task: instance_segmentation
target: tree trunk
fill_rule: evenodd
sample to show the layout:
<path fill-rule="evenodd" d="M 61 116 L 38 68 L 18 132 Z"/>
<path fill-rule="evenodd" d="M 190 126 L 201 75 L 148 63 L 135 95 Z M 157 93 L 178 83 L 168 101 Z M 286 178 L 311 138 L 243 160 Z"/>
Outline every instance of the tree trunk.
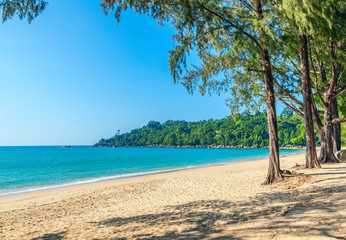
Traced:
<path fill-rule="evenodd" d="M 267 116 L 269 139 L 269 164 L 267 176 L 263 184 L 271 184 L 277 181 L 282 181 L 282 176 L 280 172 L 279 148 L 278 141 L 278 131 L 277 122 L 275 101 L 274 86 L 274 79 L 272 73 L 270 59 L 268 49 L 266 46 L 261 49 L 261 56 L 262 68 L 264 73 L 265 87 L 265 94 L 267 109 Z M 260 0 L 255 0 L 255 7 L 257 15 L 259 21 L 263 18 L 262 11 L 262 4 Z M 266 45 L 265 34 L 261 28 L 260 33 L 260 39 L 264 46 Z"/>
<path fill-rule="evenodd" d="M 334 156 L 334 152 L 341 149 L 341 132 L 340 123 L 332 124 L 332 120 L 339 118 L 338 110 L 337 99 L 333 97 L 334 92 L 340 76 L 340 71 L 341 67 L 340 63 L 334 63 L 335 53 L 335 47 L 332 39 L 331 38 L 329 44 L 331 56 L 331 78 L 328 84 L 327 81 L 324 68 L 323 63 L 318 61 L 318 66 L 320 71 L 321 77 L 323 81 L 326 85 L 322 90 L 324 94 L 324 126 L 320 118 L 315 103 L 312 104 L 313 110 L 313 118 L 316 129 L 319 135 L 321 146 L 321 150 L 320 155 L 318 159 L 320 163 L 339 162 L 339 160 Z M 338 43 L 337 47 L 338 51 L 341 49 Z M 315 101 L 311 98 L 313 103 Z"/>
<path fill-rule="evenodd" d="M 274 182 L 282 180 L 282 176 L 280 172 L 279 150 L 278 141 L 278 132 L 276 112 L 275 99 L 273 83 L 273 77 L 271 71 L 270 59 L 269 57 L 268 50 L 264 50 L 262 54 L 262 61 L 265 79 L 265 91 L 267 110 L 267 116 L 269 136 L 269 148 L 270 152 L 269 157 L 269 164 L 267 176 L 263 184 L 270 184 Z"/>
<path fill-rule="evenodd" d="M 333 149 L 333 143 L 332 139 L 333 125 L 331 124 L 332 118 L 332 114 L 333 110 L 332 101 L 333 100 L 331 94 L 328 94 L 328 90 L 326 91 L 325 92 L 325 105 L 326 103 L 324 110 L 324 125 L 321 132 L 320 136 L 321 146 L 321 152 L 318 160 L 319 160 L 320 163 L 327 163 L 331 162 L 332 163 L 339 162 L 339 160 L 334 156 Z"/>
<path fill-rule="evenodd" d="M 305 168 L 318 168 L 321 166 L 317 160 L 317 156 L 315 142 L 315 138 L 313 122 L 312 115 L 312 103 L 311 96 L 312 98 L 311 84 L 311 80 L 309 75 L 309 71 L 308 52 L 307 38 L 305 34 L 299 34 L 300 51 L 301 69 L 302 88 L 303 96 L 303 102 L 305 127 L 306 137 L 306 153 L 305 157 L 306 161 Z"/>
<path fill-rule="evenodd" d="M 332 107 L 334 98 L 333 100 L 328 94 L 325 94 L 325 101 L 324 118 L 325 124 L 323 125 L 318 115 L 316 106 L 313 102 L 313 118 L 315 127 L 318 133 L 321 146 L 320 157 L 319 155 L 318 161 L 321 163 L 336 162 L 340 161 L 335 157 L 334 152 L 335 142 L 339 142 L 339 146 L 341 149 L 341 129 L 339 128 L 340 132 L 335 135 L 340 137 L 338 141 L 334 141 L 333 137 L 334 131 L 334 127 L 341 124 L 331 124 L 331 120 L 336 118 L 333 112 L 333 107 L 337 107 L 337 105 Z"/>
<path fill-rule="evenodd" d="M 339 161 L 333 153 L 333 143 L 332 138 L 333 126 L 332 124 L 334 108 L 333 103 L 333 93 L 335 89 L 339 75 L 339 65 L 334 63 L 333 56 L 334 58 L 334 46 L 333 41 L 334 40 L 330 39 L 330 43 L 331 61 L 331 80 L 329 81 L 328 88 L 325 88 L 324 91 L 325 104 L 324 109 L 324 125 L 322 134 L 324 139 L 323 140 L 323 148 L 321 142 L 321 152 L 319 158 L 319 163 L 334 163 Z M 336 107 L 337 109 L 337 102 Z"/>
<path fill-rule="evenodd" d="M 332 128 L 332 137 L 333 149 L 333 153 L 334 153 L 341 150 L 341 127 L 340 123 L 338 124 L 334 124 Z M 331 107 L 331 111 L 332 119 L 339 118 L 337 99 L 335 98 L 332 99 Z"/>
<path fill-rule="evenodd" d="M 330 125 L 325 125 L 322 130 L 319 136 L 320 138 L 321 146 L 321 150 L 319 158 L 319 162 L 322 163 L 335 163 L 340 161 L 334 156 L 333 151 L 333 144 L 331 140 L 332 130 L 332 126 Z"/>

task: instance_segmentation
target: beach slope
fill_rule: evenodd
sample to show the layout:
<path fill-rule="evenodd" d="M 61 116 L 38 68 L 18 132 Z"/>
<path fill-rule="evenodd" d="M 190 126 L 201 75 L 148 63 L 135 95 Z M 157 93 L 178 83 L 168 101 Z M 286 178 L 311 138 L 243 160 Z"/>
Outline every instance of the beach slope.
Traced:
<path fill-rule="evenodd" d="M 323 165 L 323 169 L 309 170 L 292 168 L 297 164 L 304 164 L 304 154 L 282 157 L 282 168 L 294 170 L 299 174 L 287 176 L 283 182 L 270 186 L 261 185 L 266 175 L 267 160 L 261 160 L 179 171 L 133 178 L 102 182 L 0 198 L 0 239 L 147 239 L 346 239 L 346 163 Z"/>

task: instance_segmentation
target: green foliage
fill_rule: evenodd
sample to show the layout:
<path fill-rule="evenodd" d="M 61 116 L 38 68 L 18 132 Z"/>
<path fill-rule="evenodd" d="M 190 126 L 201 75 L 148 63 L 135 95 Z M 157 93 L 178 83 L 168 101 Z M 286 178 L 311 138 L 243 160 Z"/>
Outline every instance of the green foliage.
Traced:
<path fill-rule="evenodd" d="M 341 142 L 342 146 L 346 146 L 346 123 L 341 123 Z M 346 117 L 346 101 L 341 105 L 343 108 L 343 109 L 339 111 L 340 115 L 340 117 Z M 344 99 L 346 98 L 344 95 Z"/>
<path fill-rule="evenodd" d="M 293 84 L 300 83 L 299 74 L 291 75 L 287 75 L 287 73 L 295 73 L 294 67 L 290 65 L 290 61 L 299 67 L 298 32 L 308 35 L 308 45 L 310 65 L 310 75 L 312 79 L 312 90 L 315 95 L 315 101 L 323 111 L 323 106 L 321 100 L 316 96 L 318 90 L 323 99 L 323 93 L 329 88 L 333 65 L 341 70 L 334 71 L 334 74 L 344 70 L 346 66 L 345 44 L 346 6 L 346 1 L 330 0 L 321 1 L 319 0 L 311 0 L 307 1 L 301 0 L 278 0 L 274 11 L 275 17 L 281 20 L 278 26 L 283 33 L 281 37 L 285 50 L 283 52 L 283 61 L 281 65 L 284 66 L 281 71 Z M 345 75 L 340 74 L 335 87 L 336 93 L 341 89 L 346 87 Z M 343 98 L 340 104 L 344 104 L 345 96 L 339 96 L 339 99 Z M 300 86 L 295 89 L 300 91 Z"/>
<path fill-rule="evenodd" d="M 131 132 L 115 136 L 109 139 L 101 139 L 97 144 L 103 146 L 110 146 L 114 145 L 121 146 L 147 146 L 151 145 L 174 146 L 218 145 L 235 146 L 241 145 L 244 146 L 255 146 L 260 147 L 268 145 L 268 132 L 266 114 L 257 112 L 255 115 L 243 114 L 238 114 L 233 118 L 195 122 L 177 121 L 169 120 L 162 124 L 158 122 L 151 121 L 145 126 L 141 128 L 133 130 Z M 305 145 L 305 137 L 304 124 L 302 118 L 286 111 L 283 115 L 278 117 L 279 135 L 279 145 Z"/>
<path fill-rule="evenodd" d="M 2 0 L 4 1 L 0 1 L 0 10 L 2 17 L 2 21 L 4 22 L 7 20 L 11 19 L 14 15 L 18 15 L 20 19 L 28 18 L 27 19 L 30 24 L 32 22 L 31 21 L 41 13 L 45 8 L 47 4 L 47 2 L 43 0 Z"/>
<path fill-rule="evenodd" d="M 169 58 L 171 73 L 175 82 L 182 83 L 191 95 L 197 90 L 202 94 L 222 93 L 228 91 L 230 96 L 227 102 L 232 114 L 236 114 L 239 110 L 248 109 L 250 113 L 258 110 L 264 103 L 263 68 L 261 58 L 261 51 L 269 50 L 272 74 L 275 80 L 275 94 L 278 99 L 291 107 L 301 115 L 301 88 L 298 32 L 303 32 L 309 36 L 309 47 L 312 51 L 311 64 L 317 64 L 315 58 L 319 57 L 321 62 L 326 62 L 332 58 L 338 63 L 345 65 L 344 50 L 332 56 L 328 53 L 329 38 L 333 38 L 344 49 L 345 29 L 345 1 L 329 0 L 324 1 L 316 0 L 306 1 L 302 0 L 254 1 L 231 0 L 227 1 L 214 0 L 210 1 L 203 0 L 103 0 L 102 6 L 105 13 L 113 13 L 118 23 L 122 13 L 130 9 L 139 14 L 145 14 L 157 20 L 160 25 L 169 24 L 175 28 L 174 45 Z M 315 65 L 314 74 L 314 84 L 322 90 L 329 83 L 320 79 L 315 73 L 319 71 Z M 199 59 L 198 63 L 192 64 L 188 61 L 190 53 L 196 53 Z M 330 67 L 326 66 L 326 75 L 328 80 L 331 74 Z M 342 79 L 338 84 L 339 89 L 344 87 Z M 314 94 L 318 91 L 313 89 Z"/>
<path fill-rule="evenodd" d="M 279 0 L 278 8 L 284 11 L 290 19 L 294 20 L 295 24 L 306 34 L 310 35 L 314 35 L 317 33 L 322 33 L 325 35 L 318 36 L 326 38 L 333 37 L 334 41 L 342 40 L 341 36 L 345 34 L 345 12 L 346 6 L 345 1 L 333 0 L 311 0 L 307 1 L 303 0 Z"/>
<path fill-rule="evenodd" d="M 344 123 L 345 124 L 341 124 L 341 142 L 342 146 L 346 146 L 346 124 Z"/>

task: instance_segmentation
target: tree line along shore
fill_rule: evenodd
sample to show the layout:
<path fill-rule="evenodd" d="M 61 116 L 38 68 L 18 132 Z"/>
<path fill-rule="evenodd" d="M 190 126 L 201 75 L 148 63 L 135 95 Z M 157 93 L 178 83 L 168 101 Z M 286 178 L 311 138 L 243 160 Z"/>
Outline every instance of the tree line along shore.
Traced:
<path fill-rule="evenodd" d="M 346 122 L 345 111 L 345 102 L 346 84 L 344 71 L 345 67 L 345 17 L 346 4 L 342 1 L 310 1 L 292 0 L 271 2 L 259 0 L 249 1 L 169 1 L 115 0 L 113 1 L 104 1 L 101 5 L 105 14 L 113 14 L 118 24 L 124 12 L 132 9 L 138 14 L 145 14 L 156 20 L 159 25 L 168 25 L 174 28 L 176 32 L 173 37 L 174 45 L 169 54 L 169 65 L 174 82 L 184 85 L 189 93 L 200 92 L 202 95 L 229 92 L 230 98 L 229 105 L 233 113 L 243 109 L 257 109 L 262 103 L 266 105 L 269 145 L 269 161 L 268 172 L 265 184 L 281 181 L 279 148 L 280 140 L 276 107 L 278 100 L 304 119 L 306 149 L 305 168 L 320 168 L 322 163 L 340 162 L 333 154 L 341 149 L 341 123 Z M 200 60 L 196 63 L 190 63 L 191 53 L 195 53 Z M 319 156 L 316 149 L 316 131 L 321 145 Z"/>
<path fill-rule="evenodd" d="M 234 146 L 226 145 L 214 145 L 216 144 L 208 145 L 175 145 L 177 146 L 171 145 L 155 144 L 153 145 L 131 146 L 126 145 L 120 147 L 134 147 L 153 148 L 199 148 L 218 149 L 256 149 L 261 148 L 266 149 L 264 148 L 269 148 L 269 146 L 260 146 L 262 147 L 256 146 L 248 146 L 238 145 Z M 285 146 L 280 146 L 280 149 L 305 149 L 305 147 L 303 146 L 287 145 L 283 145 Z M 104 145 L 95 144 L 90 147 L 110 147 L 115 148 L 118 146 L 114 145 L 108 145 L 106 144 Z"/>
<path fill-rule="evenodd" d="M 164 147 L 187 148 L 268 148 L 269 142 L 268 128 L 266 123 L 267 119 L 266 111 L 262 113 L 258 112 L 254 115 L 248 114 L 237 114 L 236 116 L 218 120 L 211 120 L 195 122 L 179 121 L 174 121 L 170 120 L 162 123 L 155 121 L 151 121 L 146 125 L 142 127 L 123 134 L 118 133 L 114 136 L 108 139 L 102 139 L 93 146 L 98 147 L 110 147 L 114 146 L 123 147 Z M 279 146 L 283 148 L 304 148 L 306 143 L 304 124 L 303 118 L 302 118 L 286 108 L 278 118 L 279 134 Z M 343 144 L 346 144 L 346 136 L 343 136 Z M 320 143 L 316 133 L 316 142 Z"/>

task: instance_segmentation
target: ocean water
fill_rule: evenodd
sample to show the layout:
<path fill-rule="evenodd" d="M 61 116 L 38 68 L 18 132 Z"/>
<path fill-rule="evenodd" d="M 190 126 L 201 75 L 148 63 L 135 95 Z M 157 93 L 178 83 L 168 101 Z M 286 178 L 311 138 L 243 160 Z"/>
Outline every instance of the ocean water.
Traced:
<path fill-rule="evenodd" d="M 156 173 L 211 165 L 215 165 L 239 161 L 250 160 L 269 157 L 269 149 L 188 149 L 166 148 L 96 148 L 79 146 L 72 148 L 63 148 L 60 146 L 42 147 L 0 147 L 0 197 L 3 196 L 48 189 L 114 179 L 137 176 Z M 302 150 L 280 150 L 280 155 L 286 155 L 302 152 Z"/>

